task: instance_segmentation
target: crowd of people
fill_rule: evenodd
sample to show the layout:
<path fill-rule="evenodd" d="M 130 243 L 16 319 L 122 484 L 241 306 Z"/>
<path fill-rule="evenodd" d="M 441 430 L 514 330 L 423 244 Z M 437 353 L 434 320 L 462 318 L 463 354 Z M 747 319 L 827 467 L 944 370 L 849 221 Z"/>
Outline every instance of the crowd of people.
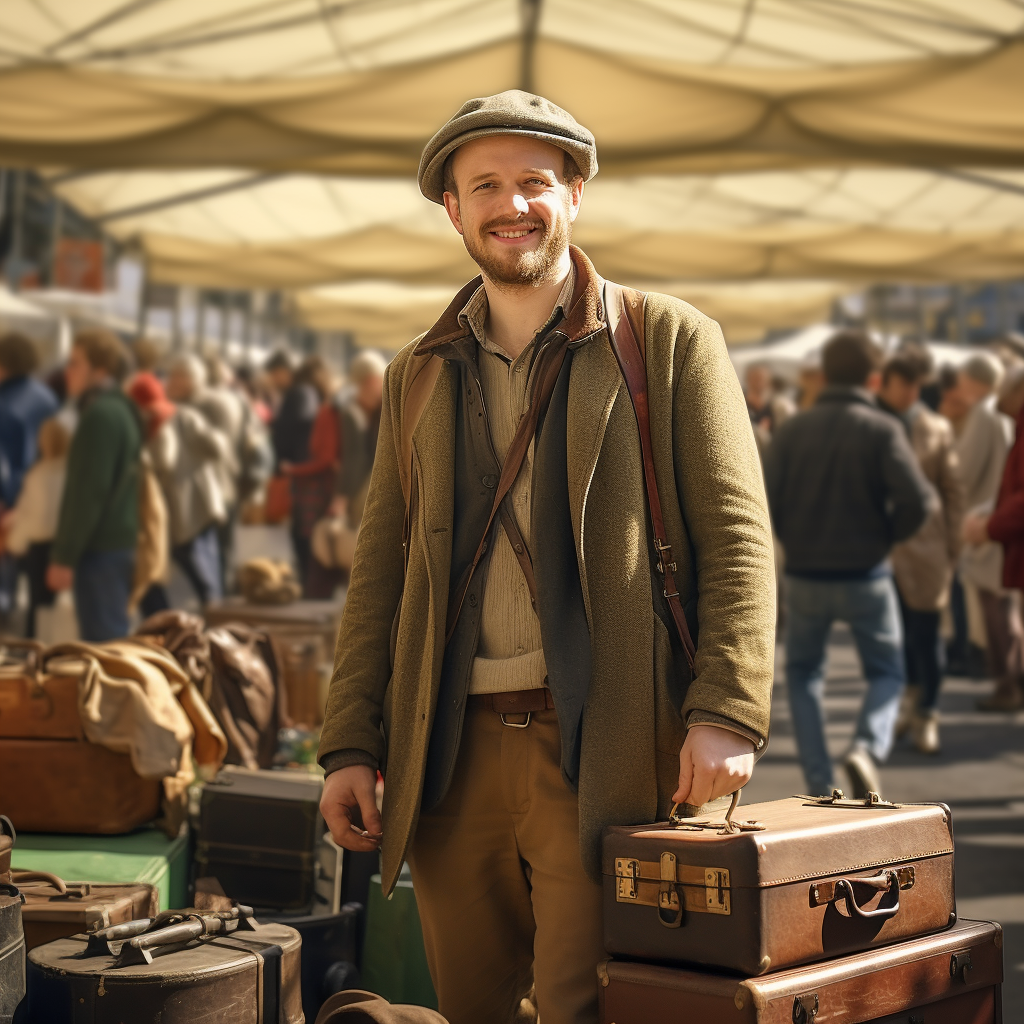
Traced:
<path fill-rule="evenodd" d="M 344 382 L 321 357 L 312 354 L 300 363 L 288 351 L 278 351 L 260 368 L 232 368 L 224 358 L 180 351 L 165 356 L 144 341 L 129 347 L 110 331 L 89 328 L 76 333 L 66 364 L 42 378 L 34 341 L 15 332 L 0 337 L 0 624 L 12 629 L 19 575 L 27 578 L 28 608 L 24 628 L 29 638 L 37 635 L 39 609 L 52 606 L 59 592 L 72 590 L 79 637 L 95 643 L 127 635 L 133 613 L 147 616 L 170 607 L 168 568 L 176 565 L 202 606 L 219 600 L 231 588 L 236 529 L 241 519 L 259 520 L 271 481 L 283 492 L 303 595 L 330 600 L 342 578 L 341 570 L 321 565 L 311 553 L 310 537 L 317 520 L 339 516 L 356 529 L 372 465 L 379 423 L 385 361 L 372 351 L 357 354 Z"/>
<path fill-rule="evenodd" d="M 877 767 L 886 760 L 896 739 L 907 735 L 914 750 L 930 755 L 940 752 L 938 700 L 945 671 L 968 672 L 971 652 L 984 649 L 995 690 L 977 703 L 980 709 L 996 711 L 1024 708 L 1024 638 L 1020 592 L 1024 585 L 1024 442 L 1013 443 L 1024 418 L 1024 360 L 1011 351 L 976 351 L 957 369 L 935 373 L 927 350 L 911 344 L 888 356 L 864 333 L 842 330 L 825 345 L 819 366 L 804 366 L 795 397 L 764 363 L 749 368 L 745 383 L 748 408 L 762 458 L 777 545 L 788 698 L 802 766 L 810 793 L 829 794 L 835 782 L 826 740 L 823 706 L 826 645 L 833 621 L 849 624 L 868 685 L 845 766 L 850 788 L 857 797 L 882 790 Z"/>

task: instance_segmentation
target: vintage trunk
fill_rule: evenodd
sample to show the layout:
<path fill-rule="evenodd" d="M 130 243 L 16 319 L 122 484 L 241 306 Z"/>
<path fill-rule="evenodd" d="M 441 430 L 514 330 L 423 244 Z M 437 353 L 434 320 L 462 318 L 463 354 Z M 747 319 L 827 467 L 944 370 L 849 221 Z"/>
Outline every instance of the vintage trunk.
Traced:
<path fill-rule="evenodd" d="M 997 1024 L 1001 1023 L 1002 931 L 998 924 L 962 920 L 956 927 L 939 934 L 758 978 L 739 978 L 646 964 L 609 961 L 599 966 L 600 1024 L 668 1024 L 695 1021 L 723 1024 L 939 1024 Z"/>
<path fill-rule="evenodd" d="M 34 832 L 122 834 L 158 817 L 162 792 L 160 780 L 143 780 L 134 772 L 129 755 L 110 751 L 86 740 L 78 711 L 78 675 L 47 674 L 43 669 L 40 644 L 5 642 L 5 661 L 0 666 L 0 778 L 5 779 L 4 811 L 21 831 Z M 11 660 L 19 647 L 25 655 L 22 661 Z"/>
<path fill-rule="evenodd" d="M 300 937 L 294 929 L 273 923 L 256 925 L 253 930 L 213 936 L 155 950 L 152 962 L 118 966 L 118 957 L 109 952 L 89 951 L 85 937 L 64 938 L 41 946 L 29 952 L 27 976 L 27 1024 L 126 1024 L 133 1021 L 158 1021 L 162 1024 L 195 1024 L 199 1021 L 222 1021 L 234 1024 L 303 1024 L 300 987 Z"/>
<path fill-rule="evenodd" d="M 257 907 L 301 911 L 313 902 L 317 845 L 326 828 L 318 810 L 323 782 L 319 776 L 299 772 L 244 769 L 228 766 L 203 788 L 196 854 L 196 877 L 215 877 L 228 897 Z"/>
<path fill-rule="evenodd" d="M 878 946 L 948 928 L 955 920 L 952 825 L 949 809 L 942 804 L 894 805 L 881 802 L 796 797 L 743 807 L 739 830 L 727 835 L 723 824 L 688 818 L 649 826 L 615 827 L 606 830 L 603 846 L 605 944 L 609 954 L 641 959 L 702 964 L 754 976 L 799 964 Z"/>
<path fill-rule="evenodd" d="M 25 992 L 25 945 L 22 927 L 21 910 L 21 898 L 16 888 L 5 882 L 0 884 L 0 1024 L 11 1024 L 14 1013 Z"/>
<path fill-rule="evenodd" d="M 22 914 L 27 949 L 79 933 L 86 933 L 129 921 L 155 917 L 159 910 L 157 888 L 151 885 L 84 882 L 68 882 L 48 872 L 14 871 L 14 880 L 25 898 Z"/>

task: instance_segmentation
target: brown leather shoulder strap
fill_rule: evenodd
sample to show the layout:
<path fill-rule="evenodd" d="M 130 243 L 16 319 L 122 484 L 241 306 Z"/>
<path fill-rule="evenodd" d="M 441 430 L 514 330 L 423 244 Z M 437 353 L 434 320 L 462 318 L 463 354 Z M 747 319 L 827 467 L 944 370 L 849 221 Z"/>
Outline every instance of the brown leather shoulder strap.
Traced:
<path fill-rule="evenodd" d="M 647 383 L 644 319 L 646 294 L 606 281 L 605 288 L 605 303 L 608 317 L 610 342 L 622 372 L 638 424 L 645 485 L 658 558 L 657 569 L 662 576 L 664 593 L 692 673 L 694 669 L 695 649 L 674 578 L 676 568 L 664 523 L 652 448 Z"/>

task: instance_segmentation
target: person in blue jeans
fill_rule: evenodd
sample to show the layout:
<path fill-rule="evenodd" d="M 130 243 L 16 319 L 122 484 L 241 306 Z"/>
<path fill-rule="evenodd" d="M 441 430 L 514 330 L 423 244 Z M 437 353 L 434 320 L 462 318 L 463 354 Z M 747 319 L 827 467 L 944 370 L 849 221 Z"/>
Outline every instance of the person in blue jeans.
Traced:
<path fill-rule="evenodd" d="M 843 330 L 829 341 L 822 354 L 826 387 L 812 407 L 790 419 L 778 430 L 765 458 L 766 486 L 775 528 L 785 551 L 787 586 L 786 678 L 793 726 L 808 788 L 813 795 L 828 794 L 833 786 L 832 765 L 826 742 L 823 704 L 826 643 L 834 621 L 846 622 L 851 628 L 868 686 L 845 765 L 853 796 L 882 791 L 877 767 L 889 757 L 905 679 L 902 627 L 889 556 L 892 546 L 917 532 L 938 499 L 921 471 L 900 423 L 879 409 L 873 394 L 880 384 L 881 352 L 865 333 Z"/>
<path fill-rule="evenodd" d="M 68 395 L 77 401 L 80 416 L 67 459 L 67 473 L 57 532 L 51 550 L 46 582 L 52 591 L 73 589 L 80 636 L 83 641 L 100 642 L 126 636 L 129 631 L 128 603 L 132 588 L 139 526 L 140 459 L 143 434 L 137 411 L 117 383 L 127 367 L 127 354 L 118 337 L 102 329 L 77 334 L 65 370 Z"/>

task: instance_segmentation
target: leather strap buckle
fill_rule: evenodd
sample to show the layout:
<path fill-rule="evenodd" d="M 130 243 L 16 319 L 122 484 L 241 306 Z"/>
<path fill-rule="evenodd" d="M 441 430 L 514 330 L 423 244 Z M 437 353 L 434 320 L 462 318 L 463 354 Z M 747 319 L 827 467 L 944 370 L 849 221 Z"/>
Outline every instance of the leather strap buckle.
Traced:
<path fill-rule="evenodd" d="M 654 541 L 654 545 L 659 555 L 659 560 L 657 564 L 657 570 L 664 575 L 666 568 L 673 573 L 677 570 L 676 562 L 672 560 L 672 546 L 656 537 Z"/>
<path fill-rule="evenodd" d="M 501 713 L 499 717 L 503 725 L 510 728 L 519 729 L 524 729 L 528 727 L 530 723 L 532 715 L 531 711 L 525 712 L 526 718 L 525 722 L 521 723 L 514 723 L 506 720 L 506 713 Z M 519 712 L 518 714 L 523 714 L 523 712 Z"/>

